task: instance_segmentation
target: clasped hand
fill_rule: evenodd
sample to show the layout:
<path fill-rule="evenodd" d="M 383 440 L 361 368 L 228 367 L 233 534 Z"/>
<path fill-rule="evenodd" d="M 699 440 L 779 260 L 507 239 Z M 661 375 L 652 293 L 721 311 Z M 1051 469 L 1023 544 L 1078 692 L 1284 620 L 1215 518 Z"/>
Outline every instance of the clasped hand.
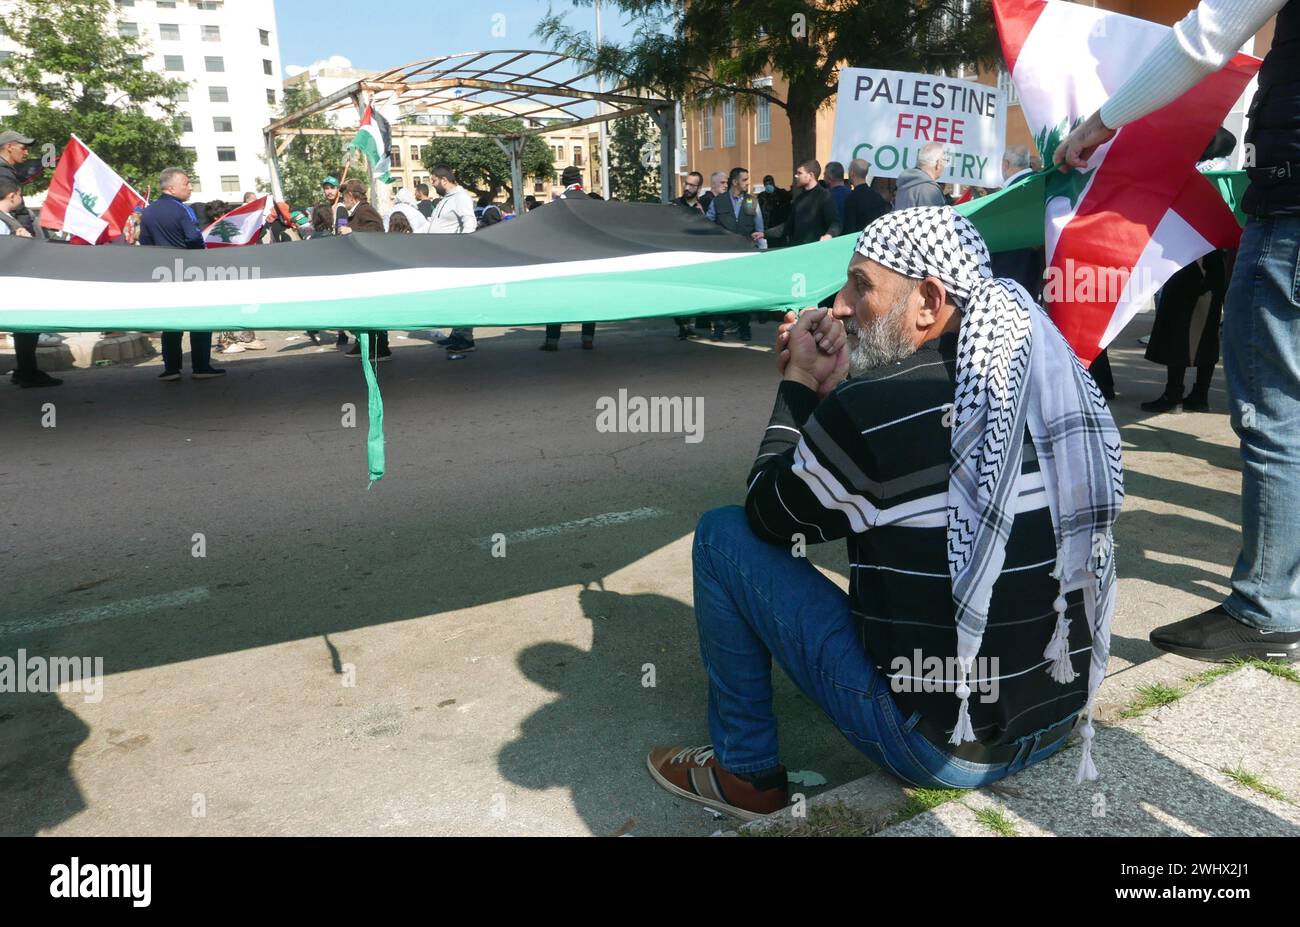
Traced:
<path fill-rule="evenodd" d="M 847 338 L 843 323 L 831 315 L 827 308 L 806 309 L 799 315 L 788 311 L 778 330 L 776 345 L 778 368 L 784 379 L 802 383 L 824 397 L 848 376 L 848 353 Z"/>

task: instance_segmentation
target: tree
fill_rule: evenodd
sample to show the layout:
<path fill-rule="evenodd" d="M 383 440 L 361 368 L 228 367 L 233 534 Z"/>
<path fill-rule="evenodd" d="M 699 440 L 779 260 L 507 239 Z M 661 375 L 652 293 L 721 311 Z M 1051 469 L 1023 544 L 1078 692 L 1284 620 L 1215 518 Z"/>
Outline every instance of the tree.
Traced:
<path fill-rule="evenodd" d="M 0 64 L 0 83 L 18 90 L 15 115 L 6 120 L 6 127 L 25 133 L 56 156 L 74 133 L 127 181 L 142 191 L 169 165 L 192 169 L 194 156 L 180 145 L 179 131 L 173 121 L 177 103 L 188 85 L 151 70 L 144 63 L 144 47 L 138 38 L 117 35 L 109 0 L 14 0 L 0 24 L 0 33 L 21 47 Z M 33 182 L 36 190 L 45 189 L 52 175 L 47 174 Z"/>
<path fill-rule="evenodd" d="M 326 175 L 341 179 L 346 158 L 345 149 L 355 133 L 350 129 L 336 135 L 291 135 L 287 141 L 283 135 L 276 138 L 282 190 L 286 202 L 296 206 L 307 206 L 321 201 L 321 181 Z M 279 117 L 291 115 L 308 107 L 320 99 L 321 95 L 312 84 L 305 84 L 284 88 Z M 368 186 L 370 178 L 369 167 L 365 158 L 354 153 L 348 169 L 348 177 L 357 179 Z M 292 128 L 315 129 L 331 128 L 331 124 L 323 113 L 317 113 L 293 123 Z M 270 192 L 269 182 L 258 182 L 259 192 Z M 285 144 L 282 153 L 278 147 Z"/>
<path fill-rule="evenodd" d="M 480 116 L 471 116 L 455 122 L 472 135 L 451 134 L 434 137 L 422 150 L 423 162 L 428 171 L 444 164 L 455 171 L 460 185 L 479 196 L 485 193 L 494 201 L 503 189 L 512 197 L 514 193 L 511 177 L 510 159 L 493 138 L 484 136 L 506 136 L 523 130 L 523 120 L 511 119 L 496 121 Z M 550 178 L 554 176 L 554 156 L 551 148 L 539 136 L 526 136 L 521 162 L 522 178 Z"/>
<path fill-rule="evenodd" d="M 643 114 L 635 117 L 624 117 L 613 121 L 610 136 L 610 178 L 612 195 L 619 200 L 634 202 L 660 202 L 659 131 L 649 116 Z"/>
<path fill-rule="evenodd" d="M 688 0 L 609 0 L 642 23 L 630 42 L 605 44 L 598 50 L 590 34 L 569 27 L 563 14 L 549 13 L 534 31 L 557 51 L 577 57 L 619 88 L 699 105 L 734 96 L 738 107 L 749 110 L 761 96 L 786 112 L 792 131 L 792 166 L 816 156 L 816 114 L 837 92 L 841 65 L 927 72 L 993 62 L 999 53 L 990 0 L 820 0 Z M 754 82 L 776 72 L 789 82 L 784 99 L 770 87 L 755 86 Z"/>

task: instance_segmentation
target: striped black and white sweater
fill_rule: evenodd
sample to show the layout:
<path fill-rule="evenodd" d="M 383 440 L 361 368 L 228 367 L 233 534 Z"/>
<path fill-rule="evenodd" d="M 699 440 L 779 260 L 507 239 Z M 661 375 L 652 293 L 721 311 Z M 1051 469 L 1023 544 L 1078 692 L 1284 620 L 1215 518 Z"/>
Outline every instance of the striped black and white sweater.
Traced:
<path fill-rule="evenodd" d="M 955 619 L 947 557 L 947 497 L 957 336 L 951 333 L 926 343 L 907 360 L 848 379 L 823 401 L 806 386 L 784 380 L 749 480 L 746 508 L 751 529 L 767 541 L 795 550 L 797 534 L 809 544 L 847 539 L 850 564 L 849 598 L 865 651 L 879 671 L 890 676 L 895 700 L 906 716 L 920 712 L 919 730 L 938 746 L 956 756 L 979 749 L 974 745 L 949 746 L 946 740 L 956 718 L 953 665 L 956 653 Z M 1006 550 L 1006 565 L 994 589 L 987 628 L 971 682 L 970 713 L 976 739 L 983 746 L 1005 745 L 1076 715 L 1085 703 L 1090 640 L 1080 592 L 1068 595 L 1071 663 L 1080 675 L 1069 685 L 1051 679 L 1043 652 L 1052 635 L 1059 584 L 1050 575 L 1057 553 L 1051 515 L 1029 432 L 1018 487 L 1019 502 Z"/>

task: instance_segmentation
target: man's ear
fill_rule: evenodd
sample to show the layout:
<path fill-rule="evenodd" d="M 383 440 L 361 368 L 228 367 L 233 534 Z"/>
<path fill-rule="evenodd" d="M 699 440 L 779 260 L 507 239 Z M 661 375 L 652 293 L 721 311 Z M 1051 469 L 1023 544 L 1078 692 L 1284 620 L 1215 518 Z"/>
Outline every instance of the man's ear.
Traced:
<path fill-rule="evenodd" d="M 947 298 L 946 288 L 941 280 L 933 276 L 928 276 L 922 280 L 918 288 L 922 301 L 918 314 L 918 328 L 928 329 L 937 323 Z"/>

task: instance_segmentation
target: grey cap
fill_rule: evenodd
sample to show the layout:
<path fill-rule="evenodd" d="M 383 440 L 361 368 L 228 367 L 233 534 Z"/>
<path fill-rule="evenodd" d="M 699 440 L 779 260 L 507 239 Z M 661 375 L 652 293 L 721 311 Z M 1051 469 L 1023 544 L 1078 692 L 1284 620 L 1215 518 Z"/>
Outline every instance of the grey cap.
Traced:
<path fill-rule="evenodd" d="M 27 145 L 33 144 L 34 140 L 15 131 L 11 130 L 0 133 L 0 146 L 12 143 L 17 143 Z"/>

